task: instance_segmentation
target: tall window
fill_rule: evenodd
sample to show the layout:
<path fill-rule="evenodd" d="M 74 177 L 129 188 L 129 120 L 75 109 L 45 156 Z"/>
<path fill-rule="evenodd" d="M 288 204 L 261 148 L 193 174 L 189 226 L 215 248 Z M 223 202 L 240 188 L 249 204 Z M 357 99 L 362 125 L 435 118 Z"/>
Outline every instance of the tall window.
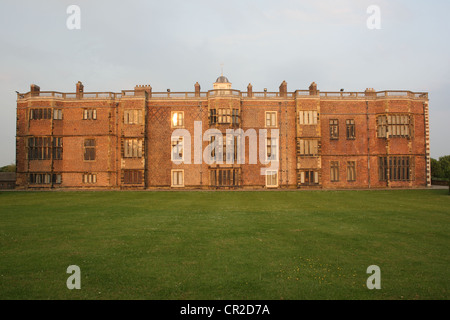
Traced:
<path fill-rule="evenodd" d="M 318 115 L 317 111 L 299 111 L 299 124 L 302 125 L 316 125 L 318 120 Z"/>
<path fill-rule="evenodd" d="M 331 161 L 330 164 L 330 178 L 331 182 L 338 182 L 339 180 L 339 162 L 337 161 Z"/>
<path fill-rule="evenodd" d="M 62 137 L 53 137 L 52 146 L 52 151 L 53 159 L 56 160 L 60 160 L 62 159 L 63 147 L 62 141 Z"/>
<path fill-rule="evenodd" d="M 182 170 L 173 170 L 171 171 L 172 175 L 171 186 L 174 187 L 183 187 L 184 185 L 184 171 Z"/>
<path fill-rule="evenodd" d="M 210 122 L 210 125 L 216 124 L 217 122 L 217 118 L 216 109 L 210 109 L 210 114 L 209 118 Z"/>
<path fill-rule="evenodd" d="M 266 119 L 265 127 L 277 127 L 277 115 L 276 111 L 270 111 L 265 113 Z"/>
<path fill-rule="evenodd" d="M 184 125 L 184 112 L 177 111 L 171 113 L 171 124 L 172 128 L 183 127 Z"/>
<path fill-rule="evenodd" d="M 140 139 L 124 139 L 123 149 L 124 153 L 124 158 L 141 158 L 142 156 L 142 140 Z"/>
<path fill-rule="evenodd" d="M 347 181 L 352 182 L 352 181 L 356 181 L 356 162 L 354 161 L 348 161 L 347 164 Z"/>
<path fill-rule="evenodd" d="M 278 171 L 272 170 L 267 170 L 266 173 L 266 187 L 278 187 Z"/>
<path fill-rule="evenodd" d="M 318 154 L 318 140 L 316 139 L 300 139 L 298 140 L 297 141 L 297 151 L 299 155 L 304 156 L 317 156 Z"/>
<path fill-rule="evenodd" d="M 333 119 L 329 120 L 330 140 L 331 139 L 339 139 L 339 121 L 336 119 Z"/>
<path fill-rule="evenodd" d="M 143 111 L 139 109 L 129 109 L 124 111 L 124 124 L 142 124 L 143 122 Z"/>
<path fill-rule="evenodd" d="M 62 144 L 62 137 L 32 137 L 28 139 L 28 160 L 49 160 L 51 159 L 56 160 L 61 160 L 62 158 L 63 145 Z"/>
<path fill-rule="evenodd" d="M 409 181 L 412 179 L 412 175 L 411 170 L 412 170 L 411 159 L 409 156 L 394 156 L 388 157 L 379 157 L 379 181 L 386 181 L 388 180 L 393 181 Z"/>
<path fill-rule="evenodd" d="M 355 126 L 355 122 L 354 119 L 347 119 L 346 122 L 346 136 L 348 140 L 352 140 L 356 138 Z"/>
<path fill-rule="evenodd" d="M 84 160 L 87 161 L 91 161 L 95 160 L 96 156 L 96 144 L 95 139 L 85 139 L 84 142 Z"/>
<path fill-rule="evenodd" d="M 142 184 L 143 180 L 143 176 L 142 171 L 136 170 L 124 170 L 123 173 L 123 183 L 126 184 Z"/>
<path fill-rule="evenodd" d="M 171 160 L 174 161 L 183 161 L 184 159 L 184 152 L 183 154 L 184 148 L 184 144 L 183 137 L 172 137 L 171 140 Z"/>
<path fill-rule="evenodd" d="M 83 120 L 96 120 L 97 118 L 97 110 L 95 109 L 84 109 L 83 112 Z"/>
<path fill-rule="evenodd" d="M 240 119 L 239 113 L 239 109 L 233 109 L 232 112 L 232 124 L 235 125 L 239 125 Z"/>
<path fill-rule="evenodd" d="M 269 161 L 277 161 L 278 159 L 278 138 L 270 138 L 270 137 L 266 139 L 266 160 Z"/>

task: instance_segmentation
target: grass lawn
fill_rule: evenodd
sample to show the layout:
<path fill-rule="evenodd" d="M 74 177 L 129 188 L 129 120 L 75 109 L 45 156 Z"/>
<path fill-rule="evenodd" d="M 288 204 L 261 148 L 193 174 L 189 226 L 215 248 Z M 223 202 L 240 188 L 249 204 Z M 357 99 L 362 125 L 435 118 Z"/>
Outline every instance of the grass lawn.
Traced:
<path fill-rule="evenodd" d="M 450 197 L 447 190 L 372 191 L 169 192 L 0 192 L 0 299 L 302 299 L 449 299 L 450 271 Z M 66 286 L 68 265 L 78 265 L 81 270 L 81 290 L 69 290 Z M 372 264 L 381 268 L 381 290 L 370 290 L 366 287 L 367 269 Z"/>

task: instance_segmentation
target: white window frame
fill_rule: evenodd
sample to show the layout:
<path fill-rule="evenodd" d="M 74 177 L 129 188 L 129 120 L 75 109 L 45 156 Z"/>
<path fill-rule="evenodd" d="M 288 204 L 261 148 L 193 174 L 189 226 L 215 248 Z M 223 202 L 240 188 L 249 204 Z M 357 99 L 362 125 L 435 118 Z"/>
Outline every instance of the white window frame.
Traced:
<path fill-rule="evenodd" d="M 180 136 L 172 136 L 171 139 L 171 161 L 176 162 L 183 162 L 185 153 L 184 150 L 184 137 Z M 176 144 L 181 145 L 182 155 L 181 159 L 174 159 L 173 141 L 174 142 L 179 142 Z"/>
<path fill-rule="evenodd" d="M 277 137 L 271 138 L 273 137 L 267 137 L 265 147 L 265 161 L 279 161 L 279 138 Z M 273 154 L 273 148 L 274 146 L 273 141 L 275 141 L 275 146 L 276 154 L 275 152 L 276 157 L 275 159 L 271 159 L 268 157 L 268 153 L 267 142 L 268 139 L 271 139 L 271 150 Z"/>
<path fill-rule="evenodd" d="M 171 172 L 171 187 L 183 187 L 185 186 L 185 182 L 184 171 L 183 169 L 172 169 Z M 174 173 L 181 173 L 182 181 L 182 183 L 180 184 L 175 184 L 174 181 Z"/>
<path fill-rule="evenodd" d="M 265 111 L 265 127 L 268 128 L 276 128 L 278 127 L 277 118 L 277 111 Z M 268 126 L 268 114 L 274 114 L 274 115 L 273 119 L 271 116 L 270 122 L 271 122 Z M 273 123 L 275 124 L 272 124 Z"/>
<path fill-rule="evenodd" d="M 318 112 L 315 110 L 301 110 L 303 111 L 299 111 L 299 124 L 302 125 L 317 125 L 318 121 Z"/>
<path fill-rule="evenodd" d="M 172 111 L 171 114 L 170 122 L 171 124 L 171 128 L 184 128 L 185 119 L 184 116 L 184 112 L 182 111 Z M 177 124 L 174 124 L 173 120 L 176 113 L 177 115 Z M 181 121 L 181 124 L 178 123 Z"/>
<path fill-rule="evenodd" d="M 141 109 L 128 109 L 124 110 L 124 124 L 131 125 L 139 124 L 137 125 L 139 125 L 143 123 L 143 110 Z"/>
<path fill-rule="evenodd" d="M 277 188 L 279 186 L 278 183 L 278 170 L 266 170 L 265 180 L 267 189 L 268 188 Z M 276 184 L 269 184 L 269 178 L 271 175 L 272 177 L 275 172 L 276 178 Z"/>

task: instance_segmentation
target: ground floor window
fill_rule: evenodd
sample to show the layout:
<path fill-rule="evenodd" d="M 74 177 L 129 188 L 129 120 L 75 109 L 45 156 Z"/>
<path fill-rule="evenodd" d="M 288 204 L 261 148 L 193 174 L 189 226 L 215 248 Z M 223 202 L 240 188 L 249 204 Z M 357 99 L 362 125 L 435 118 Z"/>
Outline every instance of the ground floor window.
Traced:
<path fill-rule="evenodd" d="M 330 178 L 331 182 L 338 182 L 339 180 L 339 161 L 330 161 Z"/>
<path fill-rule="evenodd" d="M 410 156 L 392 156 L 388 157 L 387 156 L 383 157 L 379 157 L 378 165 L 379 173 L 379 181 L 408 181 L 412 180 L 412 162 Z"/>
<path fill-rule="evenodd" d="M 182 170 L 172 170 L 171 186 L 174 187 L 183 187 L 184 185 L 184 171 Z"/>
<path fill-rule="evenodd" d="M 29 175 L 29 180 L 30 184 L 61 184 L 62 182 L 62 176 L 61 174 L 41 173 L 33 173 Z"/>
<path fill-rule="evenodd" d="M 356 162 L 354 161 L 348 161 L 347 164 L 347 181 L 352 182 L 352 181 L 356 181 Z"/>
<path fill-rule="evenodd" d="M 214 187 L 232 187 L 239 186 L 239 169 L 213 169 L 211 170 L 210 171 L 210 185 Z"/>
<path fill-rule="evenodd" d="M 87 174 L 83 174 L 83 183 L 88 184 L 95 184 L 97 181 L 97 175 L 95 174 L 89 173 L 85 173 Z"/>
<path fill-rule="evenodd" d="M 267 170 L 266 173 L 266 187 L 278 187 L 278 171 Z"/>
<path fill-rule="evenodd" d="M 142 171 L 136 170 L 125 170 L 123 173 L 123 180 L 124 184 L 142 184 L 143 180 L 143 175 Z"/>
<path fill-rule="evenodd" d="M 319 174 L 317 171 L 311 170 L 305 170 L 299 172 L 299 180 L 300 184 L 305 185 L 314 185 L 319 183 Z"/>

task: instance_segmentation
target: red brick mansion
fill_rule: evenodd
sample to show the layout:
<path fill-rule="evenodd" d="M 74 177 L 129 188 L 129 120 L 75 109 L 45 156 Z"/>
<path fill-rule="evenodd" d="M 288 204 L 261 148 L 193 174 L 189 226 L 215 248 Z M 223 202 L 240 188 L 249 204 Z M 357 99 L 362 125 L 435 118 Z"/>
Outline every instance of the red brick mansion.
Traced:
<path fill-rule="evenodd" d="M 82 82 L 77 83 L 75 92 L 42 91 L 34 84 L 28 93 L 17 93 L 17 139 L 16 144 L 17 178 L 16 185 L 17 189 L 48 188 L 101 189 L 198 189 L 237 188 L 329 189 L 342 188 L 413 188 L 429 186 L 431 182 L 430 169 L 428 94 L 408 91 L 376 91 L 368 88 L 363 92 L 321 92 L 313 82 L 307 90 L 288 91 L 287 83 L 283 81 L 277 92 L 254 92 L 251 84 L 243 91 L 233 89 L 228 79 L 221 75 L 209 91 L 202 91 L 197 82 L 192 92 L 153 92 L 150 85 L 138 85 L 134 89 L 118 92 L 85 92 Z M 191 136 L 174 136 L 174 131 L 182 129 Z M 245 134 L 239 136 L 226 137 L 227 130 Z M 251 152 L 252 146 L 257 147 L 257 160 Z M 256 133 L 259 137 L 253 140 L 249 133 Z M 216 134 L 209 137 L 204 133 L 209 131 Z M 205 153 L 213 161 L 204 161 Z M 260 132 L 268 133 L 261 140 Z"/>

